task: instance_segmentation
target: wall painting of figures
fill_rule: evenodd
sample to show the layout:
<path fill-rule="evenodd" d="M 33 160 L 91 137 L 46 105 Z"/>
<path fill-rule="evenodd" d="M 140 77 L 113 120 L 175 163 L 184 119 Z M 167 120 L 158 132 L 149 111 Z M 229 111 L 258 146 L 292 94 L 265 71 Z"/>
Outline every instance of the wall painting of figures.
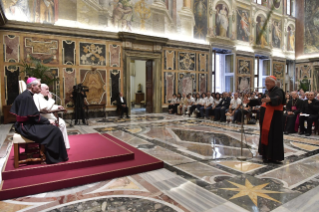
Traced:
<path fill-rule="evenodd" d="M 281 48 L 282 33 L 281 26 L 281 22 L 278 20 L 273 20 L 272 25 L 272 46 L 275 48 Z"/>
<path fill-rule="evenodd" d="M 267 46 L 268 46 L 268 39 L 267 30 L 264 31 L 262 30 L 265 23 L 265 17 L 264 17 L 260 15 L 256 17 L 256 43 L 257 45 L 261 45 L 262 47 Z"/>
<path fill-rule="evenodd" d="M 251 22 L 250 13 L 249 11 L 244 9 L 238 8 L 237 11 L 237 39 L 243 41 L 249 42 L 250 38 L 250 24 Z"/>
<path fill-rule="evenodd" d="M 199 39 L 205 40 L 206 39 L 207 31 L 207 5 L 207 0 L 194 0 L 193 5 L 193 11 L 195 20 L 194 33 L 194 38 Z"/>
<path fill-rule="evenodd" d="M 215 25 L 216 35 L 222 37 L 228 37 L 229 35 L 229 21 L 228 17 L 229 13 L 229 8 L 227 8 L 226 4 L 219 4 L 216 6 L 216 10 Z"/>
<path fill-rule="evenodd" d="M 294 51 L 295 49 L 295 31 L 293 27 L 292 26 L 288 26 L 287 33 L 288 33 L 287 40 L 288 38 L 287 43 L 287 50 L 290 51 Z"/>
<path fill-rule="evenodd" d="M 318 34 L 319 28 L 319 1 L 317 0 L 306 0 L 305 3 L 305 8 L 304 37 L 304 53 L 308 54 L 309 53 L 318 53 L 319 51 L 319 32 Z"/>

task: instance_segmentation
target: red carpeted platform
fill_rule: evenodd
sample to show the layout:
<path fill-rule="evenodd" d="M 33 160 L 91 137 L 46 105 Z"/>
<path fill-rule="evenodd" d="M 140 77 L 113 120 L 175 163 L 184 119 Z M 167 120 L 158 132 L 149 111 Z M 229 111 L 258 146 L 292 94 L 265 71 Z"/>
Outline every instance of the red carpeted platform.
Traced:
<path fill-rule="evenodd" d="M 14 148 L 12 148 L 4 170 L 2 173 L 2 180 L 16 178 L 53 172 L 67 170 L 82 168 L 89 166 L 121 161 L 129 160 L 134 158 L 134 153 L 126 148 L 100 134 L 96 133 L 95 134 L 75 135 L 69 136 L 70 145 L 71 147 L 68 151 L 69 160 L 66 162 L 62 162 L 57 164 L 43 165 L 39 164 L 39 163 L 32 165 L 21 164 L 19 168 L 15 169 L 14 166 Z"/>
<path fill-rule="evenodd" d="M 90 162 L 97 162 L 82 167 L 77 165 L 71 169 L 65 169 L 65 166 L 56 164 L 55 171 L 47 171 L 47 166 L 53 166 L 51 165 L 32 165 L 32 168 L 27 166 L 19 168 L 26 175 L 19 173 L 19 177 L 8 174 L 5 180 L 2 181 L 0 192 L 0 200 L 10 199 L 59 189 L 76 186 L 99 181 L 130 175 L 153 170 L 163 168 L 163 162 L 107 134 L 102 135 L 98 134 L 88 134 L 84 135 L 80 135 L 70 136 L 71 151 L 76 148 L 80 148 L 92 146 L 93 141 L 92 137 L 110 144 L 110 146 L 101 144 L 105 150 L 112 152 L 111 146 L 116 149 L 120 147 L 126 150 L 126 151 L 134 153 L 134 157 L 126 160 L 104 163 L 100 164 L 101 160 L 93 160 Z M 81 144 L 75 145 L 77 141 L 82 140 L 81 136 L 86 136 L 87 141 Z M 12 166 L 8 160 L 4 170 L 16 171 L 6 167 L 8 166 Z M 98 152 L 103 152 L 100 145 Z M 82 164 L 79 160 L 74 163 L 77 164 Z M 37 174 L 31 174 L 35 169 Z M 78 155 L 74 155 L 78 160 Z M 8 158 L 10 160 L 11 153 Z M 115 145 L 111 145 L 112 142 Z"/>

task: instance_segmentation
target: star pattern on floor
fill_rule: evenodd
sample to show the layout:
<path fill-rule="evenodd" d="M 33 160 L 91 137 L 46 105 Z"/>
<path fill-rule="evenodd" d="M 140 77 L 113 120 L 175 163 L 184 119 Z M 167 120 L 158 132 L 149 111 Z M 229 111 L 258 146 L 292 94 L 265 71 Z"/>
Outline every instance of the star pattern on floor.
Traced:
<path fill-rule="evenodd" d="M 259 196 L 279 203 L 282 203 L 266 194 L 269 193 L 282 193 L 284 192 L 280 192 L 268 190 L 263 190 L 263 188 L 267 186 L 270 183 L 267 183 L 255 186 L 250 183 L 248 179 L 245 180 L 245 185 L 243 185 L 229 181 L 228 182 L 235 186 L 237 186 L 237 188 L 221 188 L 219 189 L 234 191 L 239 191 L 239 193 L 238 193 L 229 199 L 233 199 L 245 196 L 249 196 L 249 197 L 257 207 L 257 197 Z"/>

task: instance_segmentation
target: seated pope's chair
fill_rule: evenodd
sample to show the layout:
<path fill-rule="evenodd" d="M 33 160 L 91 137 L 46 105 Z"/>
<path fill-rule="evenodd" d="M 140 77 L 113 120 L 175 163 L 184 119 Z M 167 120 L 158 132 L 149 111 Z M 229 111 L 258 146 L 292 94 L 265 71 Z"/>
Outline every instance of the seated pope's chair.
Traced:
<path fill-rule="evenodd" d="M 20 164 L 32 162 L 41 162 L 41 164 L 45 164 L 46 158 L 44 152 L 44 146 L 38 144 L 33 141 L 26 138 L 17 133 L 14 133 L 13 137 L 14 153 L 14 167 L 18 169 L 19 165 Z M 20 79 L 19 84 L 19 88 L 20 94 L 24 91 L 26 90 L 26 83 Z M 21 148 L 23 144 L 26 150 L 22 153 L 20 153 L 20 146 Z M 33 156 L 38 155 L 37 158 Z"/>

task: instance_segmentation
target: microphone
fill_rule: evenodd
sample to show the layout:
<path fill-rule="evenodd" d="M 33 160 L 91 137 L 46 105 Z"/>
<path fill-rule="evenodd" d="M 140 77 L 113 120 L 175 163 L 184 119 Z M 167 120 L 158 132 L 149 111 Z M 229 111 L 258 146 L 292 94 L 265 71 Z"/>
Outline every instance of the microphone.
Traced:
<path fill-rule="evenodd" d="M 50 94 L 54 95 L 55 97 L 59 99 L 62 104 L 62 100 L 59 98 L 61 97 L 59 97 L 55 94 L 50 92 Z"/>

